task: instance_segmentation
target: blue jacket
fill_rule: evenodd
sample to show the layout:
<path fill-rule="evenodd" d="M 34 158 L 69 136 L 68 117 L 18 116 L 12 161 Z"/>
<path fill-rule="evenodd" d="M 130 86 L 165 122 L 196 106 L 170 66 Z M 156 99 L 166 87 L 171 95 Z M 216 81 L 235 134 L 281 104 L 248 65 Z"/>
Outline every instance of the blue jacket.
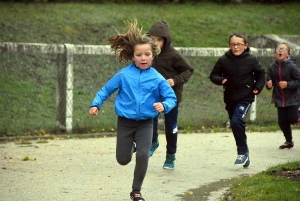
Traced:
<path fill-rule="evenodd" d="M 115 102 L 115 112 L 117 116 L 123 117 L 137 121 L 150 119 L 156 117 L 158 114 L 153 105 L 154 103 L 159 102 L 163 103 L 164 109 L 164 113 L 168 113 L 177 103 L 176 96 L 173 90 L 169 84 L 164 77 L 153 68 L 151 67 L 145 70 L 141 70 L 140 68 L 136 67 L 134 63 L 133 63 L 118 71 L 97 93 L 94 99 L 90 105 L 90 107 L 96 106 L 99 110 L 106 99 L 108 99 L 115 91 L 119 90 Z"/>

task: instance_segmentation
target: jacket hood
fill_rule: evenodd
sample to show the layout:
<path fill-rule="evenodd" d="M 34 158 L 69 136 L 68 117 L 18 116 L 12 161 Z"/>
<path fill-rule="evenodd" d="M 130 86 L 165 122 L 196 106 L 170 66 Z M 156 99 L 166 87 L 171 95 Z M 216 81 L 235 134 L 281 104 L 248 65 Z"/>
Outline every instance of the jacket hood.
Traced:
<path fill-rule="evenodd" d="M 288 60 L 290 60 L 296 64 L 297 62 L 295 57 L 289 57 Z"/>
<path fill-rule="evenodd" d="M 150 35 L 157 36 L 161 36 L 165 38 L 165 43 L 163 49 L 166 46 L 170 46 L 171 42 L 171 31 L 169 25 L 166 21 L 162 20 L 158 20 L 151 26 L 147 33 L 148 37 Z"/>

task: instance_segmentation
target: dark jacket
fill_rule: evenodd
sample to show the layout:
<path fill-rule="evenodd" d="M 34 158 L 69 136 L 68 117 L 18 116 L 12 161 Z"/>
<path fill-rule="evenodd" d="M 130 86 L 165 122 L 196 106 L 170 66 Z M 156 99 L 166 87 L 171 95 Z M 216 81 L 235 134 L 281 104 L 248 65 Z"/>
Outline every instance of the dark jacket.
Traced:
<path fill-rule="evenodd" d="M 182 98 L 183 86 L 190 78 L 193 73 L 194 69 L 190 66 L 179 52 L 175 48 L 171 46 L 171 32 L 169 26 L 167 22 L 163 20 L 159 20 L 154 23 L 151 27 L 147 33 L 147 35 L 160 36 L 164 37 L 165 41 L 164 45 L 161 50 L 161 52 L 158 56 L 154 58 L 152 66 L 160 73 L 162 74 L 165 79 L 174 79 L 174 86 L 172 87 L 176 95 L 178 102 L 181 102 Z"/>
<path fill-rule="evenodd" d="M 295 63 L 296 65 L 297 63 L 297 59 L 294 57 L 291 56 L 287 59 L 289 59 Z"/>
<path fill-rule="evenodd" d="M 300 85 L 300 71 L 299 69 L 293 60 L 289 59 L 288 59 L 283 62 L 280 62 L 276 61 L 268 67 L 267 76 L 267 81 L 272 80 L 273 88 L 272 96 L 272 100 L 274 103 L 276 107 L 285 107 L 295 105 L 300 105 L 299 89 Z M 287 81 L 287 88 L 283 89 L 282 90 L 279 86 L 279 82 L 282 81 Z M 267 89 L 272 89 L 267 87 L 267 83 L 266 86 Z"/>
<path fill-rule="evenodd" d="M 222 85 L 223 79 L 227 78 L 227 81 L 224 85 L 224 101 L 226 105 L 235 105 L 241 101 L 248 101 L 253 102 L 255 96 L 252 90 L 257 89 L 259 93 L 263 90 L 265 82 L 265 72 L 259 63 L 255 56 L 251 55 L 248 51 L 250 49 L 246 49 L 241 55 L 237 56 L 234 55 L 231 50 L 227 51 L 224 55 L 220 57 L 214 66 L 211 72 L 209 77 L 212 82 L 217 85 Z"/>

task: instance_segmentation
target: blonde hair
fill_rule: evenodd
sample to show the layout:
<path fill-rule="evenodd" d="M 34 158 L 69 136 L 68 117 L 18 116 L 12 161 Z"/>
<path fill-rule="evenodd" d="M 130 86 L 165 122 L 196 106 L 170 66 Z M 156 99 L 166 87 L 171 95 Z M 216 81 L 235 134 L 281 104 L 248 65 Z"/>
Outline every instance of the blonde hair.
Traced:
<path fill-rule="evenodd" d="M 136 45 L 146 44 L 150 44 L 151 45 L 151 49 L 153 56 L 157 56 L 160 52 L 161 51 L 159 47 L 154 42 L 150 37 L 141 34 L 142 30 L 142 26 L 138 27 L 137 25 L 137 21 L 136 19 L 131 22 L 127 21 L 124 22 L 127 27 L 128 27 L 128 31 L 124 34 L 119 33 L 109 38 L 109 42 L 112 50 L 120 62 L 126 62 L 132 60 L 132 58 L 134 54 L 134 49 Z"/>

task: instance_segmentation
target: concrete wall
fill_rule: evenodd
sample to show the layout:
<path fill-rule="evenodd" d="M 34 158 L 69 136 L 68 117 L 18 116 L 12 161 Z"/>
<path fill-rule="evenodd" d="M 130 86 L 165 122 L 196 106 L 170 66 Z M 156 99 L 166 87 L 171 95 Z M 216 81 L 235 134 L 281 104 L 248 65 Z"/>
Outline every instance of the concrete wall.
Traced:
<path fill-rule="evenodd" d="M 290 46 L 291 50 L 291 55 L 294 57 L 293 55 L 297 55 L 299 54 L 295 54 L 300 50 L 300 35 L 280 35 L 280 36 L 272 34 L 265 34 L 261 35 L 252 35 L 248 36 L 248 42 L 250 47 L 261 48 L 269 48 L 276 49 L 274 48 L 278 45 L 277 44 L 282 42 L 286 43 Z M 295 57 L 297 65 L 299 65 L 300 67 L 300 57 L 298 56 Z"/>
<path fill-rule="evenodd" d="M 287 43 L 290 47 L 292 49 L 299 49 L 300 47 L 300 36 L 298 35 L 282 35 L 280 36 L 272 34 L 265 34 L 261 35 L 252 35 L 248 36 L 248 40 L 249 44 L 250 47 L 261 48 L 275 48 L 278 43 L 283 42 Z"/>

